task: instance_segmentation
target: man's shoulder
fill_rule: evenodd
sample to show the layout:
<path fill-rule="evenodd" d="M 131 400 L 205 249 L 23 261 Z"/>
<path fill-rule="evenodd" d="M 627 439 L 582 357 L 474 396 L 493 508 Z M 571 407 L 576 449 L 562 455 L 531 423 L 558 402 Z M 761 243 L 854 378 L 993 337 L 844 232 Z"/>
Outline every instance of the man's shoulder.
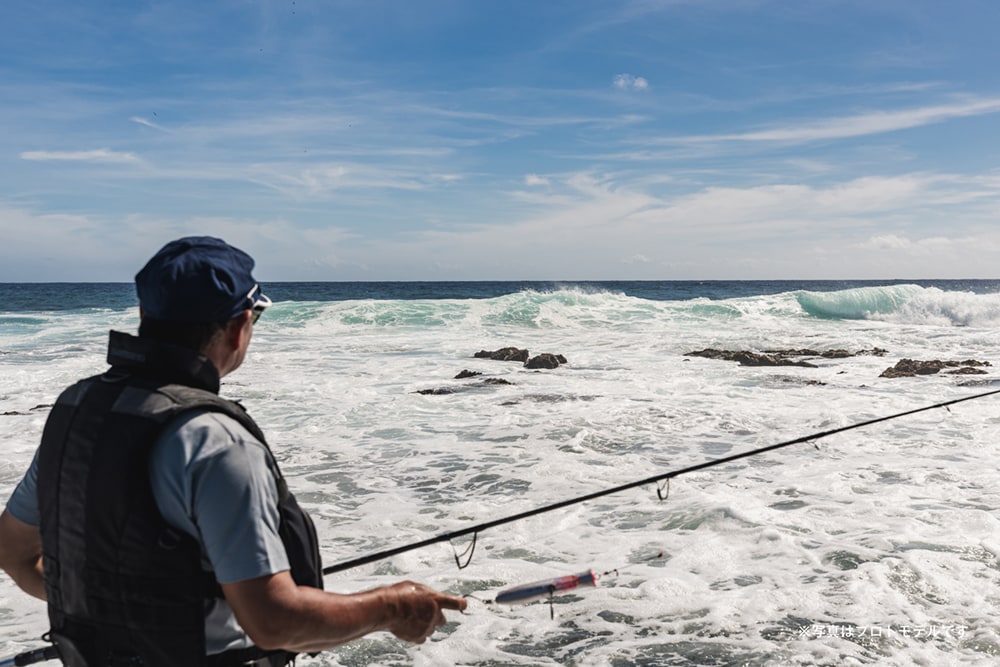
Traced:
<path fill-rule="evenodd" d="M 248 447 L 255 448 L 263 448 L 263 444 L 242 424 L 235 418 L 223 412 L 209 409 L 198 408 L 186 412 L 173 419 L 164 429 L 157 440 L 153 456 L 180 456 L 188 461 L 232 454 L 236 450 Z"/>

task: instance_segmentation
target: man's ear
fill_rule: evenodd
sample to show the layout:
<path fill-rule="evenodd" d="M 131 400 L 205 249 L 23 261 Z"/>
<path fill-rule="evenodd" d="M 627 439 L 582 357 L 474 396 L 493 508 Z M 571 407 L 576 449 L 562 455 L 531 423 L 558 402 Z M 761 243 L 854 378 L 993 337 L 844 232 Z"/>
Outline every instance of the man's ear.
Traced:
<path fill-rule="evenodd" d="M 249 336 L 252 330 L 250 322 L 251 321 L 252 313 L 250 309 L 246 309 L 238 316 L 229 321 L 224 332 L 227 344 L 234 349 L 238 348 L 243 342 L 242 338 L 244 335 Z"/>

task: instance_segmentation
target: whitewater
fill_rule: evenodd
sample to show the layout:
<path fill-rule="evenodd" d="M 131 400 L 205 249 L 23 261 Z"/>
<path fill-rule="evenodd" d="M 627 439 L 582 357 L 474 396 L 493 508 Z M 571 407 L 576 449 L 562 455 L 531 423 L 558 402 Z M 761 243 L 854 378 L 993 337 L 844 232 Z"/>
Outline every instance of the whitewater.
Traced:
<path fill-rule="evenodd" d="M 222 395 L 242 401 L 265 431 L 291 488 L 316 521 L 326 566 L 717 458 L 1000 387 L 1000 294 L 908 284 L 886 284 L 827 291 L 789 289 L 775 293 L 646 298 L 611 289 L 566 285 L 474 298 L 404 298 L 382 294 L 350 299 L 279 298 L 260 320 L 245 365 L 223 381 Z M 347 593 L 407 578 L 471 598 L 466 614 L 451 613 L 445 629 L 423 646 L 411 646 L 382 633 L 298 662 L 301 666 L 381 666 L 880 665 L 991 665 L 1000 660 L 1000 478 L 1000 397 L 987 397 L 858 429 L 677 477 L 660 489 L 652 484 L 483 531 L 467 568 L 457 568 L 454 555 L 470 546 L 468 538 L 427 547 L 326 577 L 326 589 Z M 0 432 L 6 453 L 0 465 L 0 497 L 5 501 L 33 456 L 50 405 L 63 386 L 103 370 L 108 329 L 136 331 L 136 305 L 32 309 L 30 303 L 0 313 Z M 0 659 L 37 647 L 48 626 L 44 604 L 21 593 L 6 576 L 0 576 Z M 505 588 L 594 569 L 599 583 L 521 607 L 484 604 Z M 816 366 L 755 367 L 687 355 L 706 348 L 761 353 L 776 350 L 849 351 L 852 357 L 802 357 Z M 937 374 L 889 379 L 879 375 L 902 359 L 989 362 L 978 374 Z M 473 355 L 510 346 L 565 356 L 567 364 L 541 371 Z"/>

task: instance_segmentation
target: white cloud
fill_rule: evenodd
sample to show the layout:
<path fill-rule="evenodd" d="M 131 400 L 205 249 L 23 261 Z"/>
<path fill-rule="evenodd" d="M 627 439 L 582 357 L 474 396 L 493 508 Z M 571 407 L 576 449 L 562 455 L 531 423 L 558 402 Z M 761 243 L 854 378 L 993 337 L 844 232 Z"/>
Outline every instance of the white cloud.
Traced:
<path fill-rule="evenodd" d="M 894 234 L 875 235 L 858 244 L 859 249 L 882 252 L 889 251 L 923 257 L 939 257 L 969 255 L 973 256 L 985 252 L 995 252 L 997 248 L 996 235 L 968 235 L 948 237 L 938 235 L 915 239 Z"/>
<path fill-rule="evenodd" d="M 135 116 L 129 118 L 129 121 L 155 129 L 162 131 L 166 131 L 166 129 L 160 125 L 141 117 Z"/>
<path fill-rule="evenodd" d="M 414 191 L 427 189 L 436 183 L 446 183 L 458 181 L 463 177 L 457 174 L 437 173 L 428 173 L 417 168 L 383 167 L 350 162 L 335 163 L 319 163 L 306 166 L 299 164 L 262 164 L 252 166 L 248 173 L 251 181 L 297 198 L 327 196 L 334 192 L 361 189 L 390 189 Z"/>
<path fill-rule="evenodd" d="M 963 189 L 984 189 L 981 180 L 929 174 L 861 178 L 820 186 L 791 183 L 751 187 L 703 188 L 680 195 L 655 196 L 636 185 L 621 185 L 612 177 L 582 173 L 550 178 L 550 186 L 527 199 L 522 193 L 509 193 L 520 202 L 530 202 L 530 212 L 507 224 L 483 219 L 476 224 L 430 230 L 404 241 L 397 239 L 377 244 L 383 263 L 390 257 L 412 272 L 412 257 L 431 259 L 477 258 L 454 270 L 483 279 L 501 276 L 531 279 L 584 278 L 659 279 L 728 278 L 735 279 L 798 278 L 990 277 L 999 263 L 1000 229 L 993 229 L 991 208 L 971 209 L 964 204 L 937 205 L 938 200 L 960 201 Z M 901 232 L 875 232 L 879 229 L 899 229 L 921 240 L 910 245 Z M 538 241 L 558 239 L 558 253 L 551 253 L 552 245 Z M 990 201 L 1000 200 L 1000 185 Z"/>
<path fill-rule="evenodd" d="M 881 235 L 871 237 L 859 245 L 864 249 L 883 251 L 886 250 L 898 251 L 896 250 L 909 250 L 913 245 L 909 239 L 893 234 Z"/>
<path fill-rule="evenodd" d="M 615 76 L 612 81 L 613 86 L 621 90 L 634 90 L 643 91 L 649 88 L 648 80 L 642 77 L 637 77 L 627 73 L 622 73 Z"/>
<path fill-rule="evenodd" d="M 507 193 L 512 209 L 499 200 L 493 211 L 470 205 L 477 213 L 433 218 L 414 210 L 423 224 L 393 233 L 352 224 L 339 227 L 327 218 L 307 226 L 295 211 L 290 218 L 250 213 L 242 217 L 46 215 L 0 207 L 0 232 L 7 241 L 0 257 L 0 280 L 63 279 L 124 280 L 166 240 L 188 234 L 216 234 L 251 253 L 258 261 L 262 280 L 576 279 L 827 278 L 932 277 L 991 277 L 1000 263 L 1000 229 L 993 224 L 1000 183 L 981 178 L 928 174 L 860 178 L 822 186 L 788 183 L 749 187 L 707 187 L 659 194 L 642 179 L 588 172 L 545 176 L 546 186 Z M 347 168 L 325 175 L 333 180 L 357 177 Z M 978 196 L 969 202 L 962 194 L 972 189 Z"/>
<path fill-rule="evenodd" d="M 208 235 L 220 237 L 251 254 L 258 262 L 257 278 L 274 281 L 276 275 L 286 280 L 322 278 L 334 266 L 359 267 L 359 262 L 335 260 L 339 255 L 351 257 L 350 244 L 358 240 L 350 230 L 331 224 L 316 228 L 304 228 L 285 219 L 263 218 L 207 217 L 174 218 L 143 215 L 109 216 L 42 213 L 6 206 L 0 201 L 0 235 L 6 242 L 0 246 L 0 281 L 131 281 L 136 271 L 167 241 L 187 235 Z"/>
<path fill-rule="evenodd" d="M 546 186 L 550 183 L 548 179 L 544 177 L 540 176 L 536 174 L 527 174 L 524 179 L 527 186 Z"/>
<path fill-rule="evenodd" d="M 659 143 L 695 143 L 723 141 L 804 143 L 808 142 L 848 138 L 891 132 L 944 122 L 956 118 L 986 115 L 1000 112 L 1000 99 L 984 99 L 955 104 L 929 106 L 920 108 L 891 111 L 880 111 L 839 118 L 830 118 L 801 124 L 736 134 L 702 135 L 661 139 Z"/>
<path fill-rule="evenodd" d="M 32 161 L 69 161 L 111 163 L 133 163 L 141 161 L 133 153 L 112 151 L 106 148 L 88 151 L 27 151 L 20 154 L 21 159 Z"/>

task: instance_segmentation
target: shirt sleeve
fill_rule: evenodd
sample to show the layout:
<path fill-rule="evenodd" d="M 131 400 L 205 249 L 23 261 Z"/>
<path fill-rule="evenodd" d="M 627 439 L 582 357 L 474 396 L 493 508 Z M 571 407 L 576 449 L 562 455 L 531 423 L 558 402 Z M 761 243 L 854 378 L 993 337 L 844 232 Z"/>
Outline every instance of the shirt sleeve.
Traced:
<path fill-rule="evenodd" d="M 26 524 L 36 527 L 40 525 L 40 515 L 37 496 L 38 450 L 36 449 L 33 459 L 23 478 L 16 487 L 8 501 L 6 509 L 13 517 Z"/>
<path fill-rule="evenodd" d="M 219 583 L 230 583 L 272 574 L 290 569 L 287 555 L 279 534 L 278 492 L 270 458 L 264 445 L 231 417 L 217 412 L 202 412 L 178 420 L 162 434 L 153 449 L 150 460 L 150 478 L 157 505 L 167 522 L 198 539 Z"/>

